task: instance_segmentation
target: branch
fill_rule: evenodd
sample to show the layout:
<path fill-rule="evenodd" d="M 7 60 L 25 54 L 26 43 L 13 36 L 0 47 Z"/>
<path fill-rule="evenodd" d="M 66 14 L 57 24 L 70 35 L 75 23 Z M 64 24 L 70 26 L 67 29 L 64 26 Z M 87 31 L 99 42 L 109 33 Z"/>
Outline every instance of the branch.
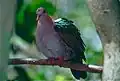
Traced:
<path fill-rule="evenodd" d="M 94 73 L 101 73 L 103 69 L 102 66 L 90 65 L 83 64 L 73 63 L 75 64 L 68 62 L 70 61 L 64 61 L 61 65 L 58 60 L 55 60 L 54 63 L 51 63 L 49 59 L 42 59 L 38 60 L 28 59 L 21 59 L 15 58 L 17 59 L 9 59 L 9 65 L 14 65 L 27 64 L 40 65 L 50 65 L 54 66 L 54 65 L 66 68 L 71 68 L 76 70 L 85 71 L 91 72 Z"/>
<path fill-rule="evenodd" d="M 40 58 L 45 58 L 45 56 L 41 53 L 37 51 L 39 50 L 37 50 L 35 45 L 29 45 L 29 43 L 24 40 L 20 37 L 18 35 L 14 34 L 11 39 L 11 46 L 12 44 L 14 48 L 17 48 L 17 51 L 16 49 L 12 49 L 18 52 L 22 52 L 22 54 L 28 57 L 33 58 L 42 59 Z"/>

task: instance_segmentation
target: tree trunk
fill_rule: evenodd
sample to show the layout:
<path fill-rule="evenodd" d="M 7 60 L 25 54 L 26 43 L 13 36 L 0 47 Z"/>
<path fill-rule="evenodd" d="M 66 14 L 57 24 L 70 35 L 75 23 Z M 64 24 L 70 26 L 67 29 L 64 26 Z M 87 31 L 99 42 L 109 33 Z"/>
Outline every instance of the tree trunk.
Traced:
<path fill-rule="evenodd" d="M 14 24 L 14 19 L 15 5 L 15 0 L 0 0 L 0 81 L 6 81 L 7 79 L 6 75 L 7 73 L 8 58 L 9 56 L 9 41 L 11 33 L 12 28 Z"/>
<path fill-rule="evenodd" d="M 93 21 L 95 23 L 96 27 L 97 30 L 99 34 L 103 45 L 104 51 L 104 67 L 103 76 L 102 80 L 105 81 L 120 81 L 120 4 L 119 0 L 87 0 L 88 2 L 88 6 L 90 10 Z"/>

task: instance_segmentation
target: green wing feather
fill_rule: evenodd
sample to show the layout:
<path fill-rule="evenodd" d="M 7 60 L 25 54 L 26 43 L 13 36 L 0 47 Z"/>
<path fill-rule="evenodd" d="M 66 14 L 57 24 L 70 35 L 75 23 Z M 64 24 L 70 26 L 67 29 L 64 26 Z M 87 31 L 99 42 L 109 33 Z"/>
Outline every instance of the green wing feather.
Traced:
<path fill-rule="evenodd" d="M 66 18 L 60 18 L 56 20 L 55 21 L 55 27 L 54 28 L 56 32 L 58 32 L 63 41 L 71 48 L 74 50 L 76 55 L 75 54 L 76 58 L 74 58 L 83 61 L 81 59 L 87 60 L 86 59 L 84 53 L 85 49 L 85 45 L 82 39 L 81 38 L 79 31 L 77 28 L 73 23 L 73 21 L 65 19 Z"/>

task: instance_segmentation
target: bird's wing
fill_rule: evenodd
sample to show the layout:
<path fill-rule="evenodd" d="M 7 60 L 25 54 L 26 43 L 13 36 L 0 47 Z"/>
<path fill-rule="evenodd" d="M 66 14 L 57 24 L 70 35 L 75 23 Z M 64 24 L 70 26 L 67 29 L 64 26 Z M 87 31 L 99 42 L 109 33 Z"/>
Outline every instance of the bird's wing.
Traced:
<path fill-rule="evenodd" d="M 76 55 L 76 57 L 78 57 L 79 59 L 79 56 L 81 60 L 82 59 L 86 60 L 85 57 L 84 53 L 85 49 L 85 45 L 83 41 L 80 36 L 79 30 L 77 28 L 73 23 L 73 22 L 64 18 L 60 18 L 56 20 L 55 21 L 55 27 L 54 28 L 57 33 L 58 31 L 58 33 L 61 38 L 66 44 L 68 46 L 74 50 Z"/>

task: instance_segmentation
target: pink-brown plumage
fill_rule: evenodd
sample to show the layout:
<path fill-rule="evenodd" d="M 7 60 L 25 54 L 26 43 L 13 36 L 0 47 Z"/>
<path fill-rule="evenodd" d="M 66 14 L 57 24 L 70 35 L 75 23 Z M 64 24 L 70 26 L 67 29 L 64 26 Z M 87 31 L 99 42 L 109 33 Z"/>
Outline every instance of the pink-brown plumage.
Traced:
<path fill-rule="evenodd" d="M 64 56 L 66 60 L 67 59 L 71 59 L 70 58 L 68 53 L 72 51 L 71 48 L 68 47 L 63 41 L 62 39 L 61 41 L 59 34 L 54 30 L 54 26 L 55 26 L 53 21 L 52 21 L 51 17 L 48 16 L 46 12 L 45 14 L 42 14 L 37 22 L 37 26 L 36 37 L 36 41 L 39 52 L 40 51 L 47 57 L 53 57 Z"/>
<path fill-rule="evenodd" d="M 69 60 L 74 63 L 76 63 L 74 62 L 81 63 L 82 65 L 82 61 L 85 60 L 86 60 L 84 54 L 85 48 L 84 43 L 80 36 L 80 33 L 79 33 L 77 28 L 75 26 L 72 21 L 69 21 L 64 18 L 63 20 L 60 19 L 56 20 L 56 22 L 52 20 L 53 19 L 49 16 L 48 15 L 44 8 L 38 8 L 36 13 L 37 15 L 37 22 L 36 39 L 36 44 L 39 51 L 43 53 L 46 57 L 50 58 L 53 57 L 57 58 L 58 57 L 63 57 L 63 60 Z M 87 73 L 83 71 L 79 71 L 71 69 L 73 76 L 77 79 L 81 78 L 79 77 L 85 78 L 87 77 Z"/>

